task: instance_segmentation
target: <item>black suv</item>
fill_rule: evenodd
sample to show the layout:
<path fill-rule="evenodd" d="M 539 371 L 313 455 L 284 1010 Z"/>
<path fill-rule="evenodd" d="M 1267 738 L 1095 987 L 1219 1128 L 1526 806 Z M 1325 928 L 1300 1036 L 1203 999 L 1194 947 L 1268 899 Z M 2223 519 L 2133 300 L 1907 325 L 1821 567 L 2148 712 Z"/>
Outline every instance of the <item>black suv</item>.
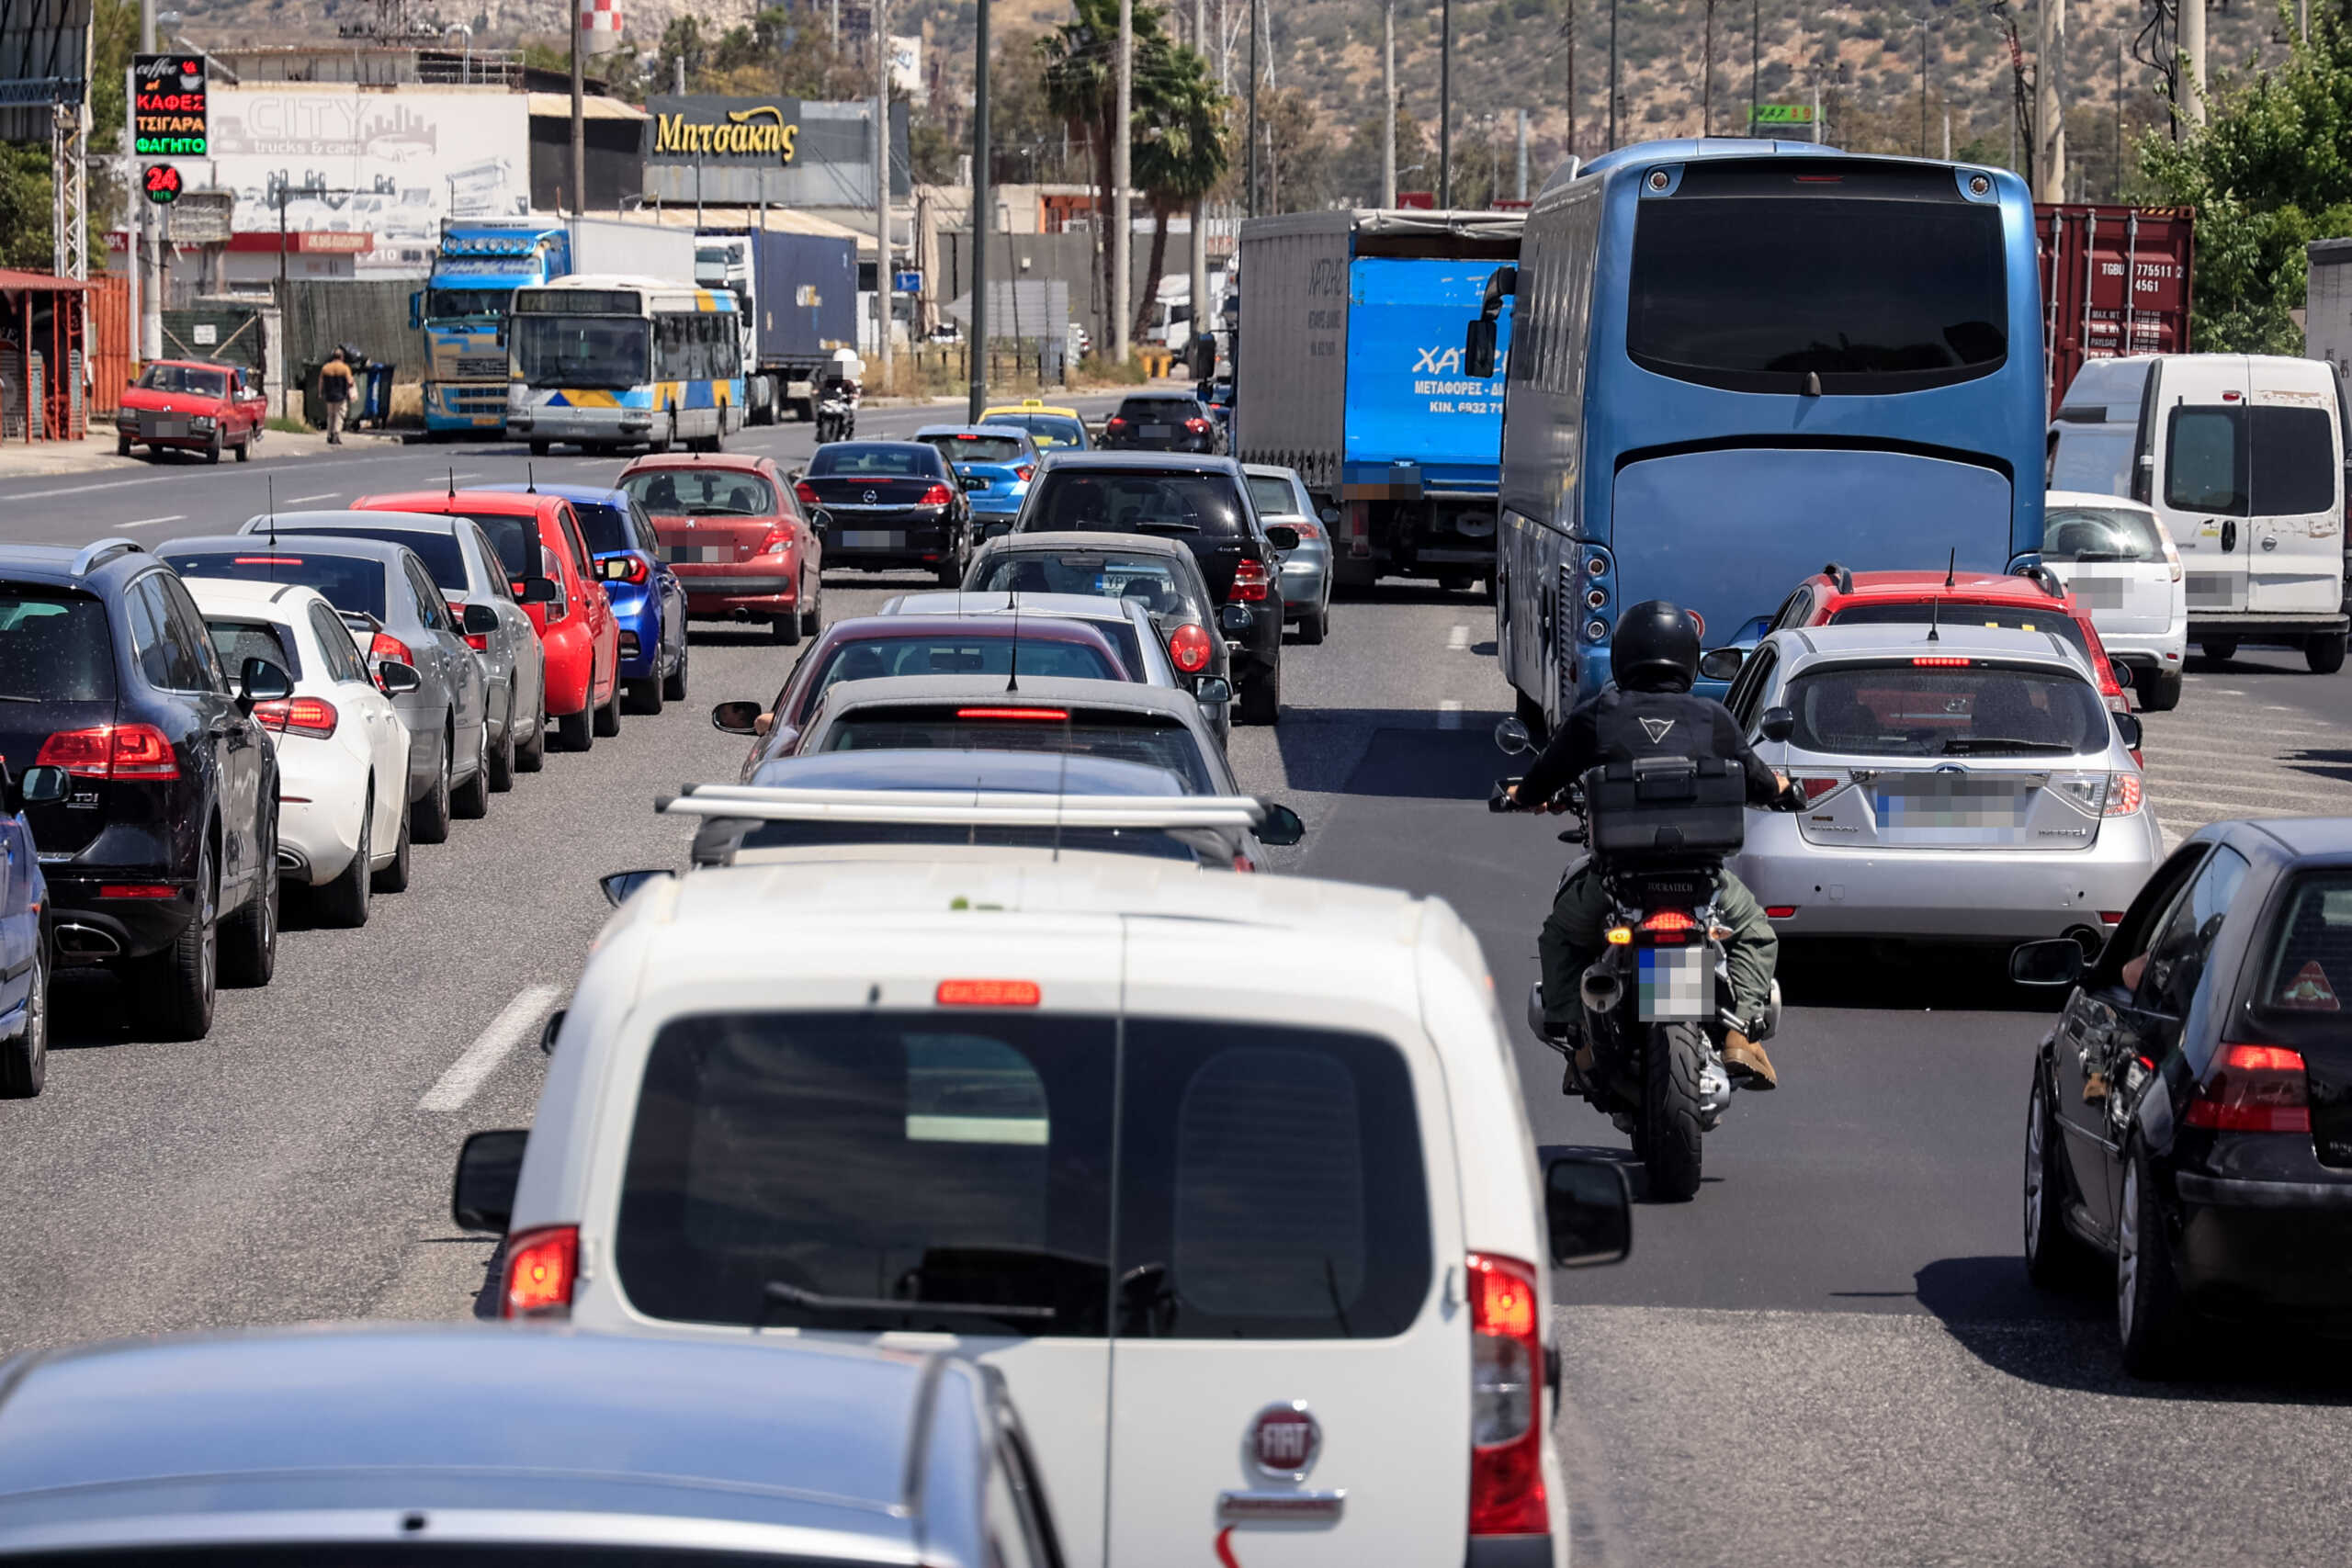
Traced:
<path fill-rule="evenodd" d="M 1180 393 L 1152 393 L 1128 395 L 1104 427 L 1099 444 L 1100 449 L 1178 452 L 1214 455 L 1224 451 L 1221 427 L 1208 406 L 1194 395 Z"/>
<path fill-rule="evenodd" d="M 0 753 L 12 774 L 35 766 L 62 766 L 71 778 L 64 800 L 26 807 L 51 898 L 53 948 L 59 964 L 108 963 L 129 980 L 154 1033 L 172 1039 L 201 1039 L 210 1027 L 216 976 L 231 984 L 265 985 L 273 972 L 277 926 L 277 769 L 270 739 L 249 715 L 254 703 L 292 695 L 288 671 L 263 660 L 248 660 L 233 680 L 223 672 L 197 607 L 173 570 L 128 539 L 107 539 L 83 548 L 0 545 Z"/>
<path fill-rule="evenodd" d="M 1055 454 L 1034 481 L 1013 531 L 1018 534 L 1082 531 L 1141 534 L 1180 540 L 1191 549 L 1216 604 L 1219 628 L 1231 644 L 1238 717 L 1244 724 L 1273 724 L 1279 712 L 1283 614 L 1279 551 L 1296 547 L 1299 536 L 1288 526 L 1261 526 L 1252 507 L 1241 468 L 1230 457 L 1096 452 Z"/>

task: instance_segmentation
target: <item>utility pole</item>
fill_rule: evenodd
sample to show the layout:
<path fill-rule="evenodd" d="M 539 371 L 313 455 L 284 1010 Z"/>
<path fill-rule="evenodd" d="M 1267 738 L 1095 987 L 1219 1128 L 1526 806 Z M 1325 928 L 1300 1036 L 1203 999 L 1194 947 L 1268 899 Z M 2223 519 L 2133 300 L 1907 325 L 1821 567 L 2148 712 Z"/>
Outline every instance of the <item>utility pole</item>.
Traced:
<path fill-rule="evenodd" d="M 869 13 L 876 57 L 876 88 L 874 127 L 874 162 L 876 252 L 874 297 L 881 379 L 886 389 L 890 385 L 892 367 L 892 309 L 893 261 L 890 241 L 888 87 L 888 52 L 883 0 L 873 0 Z"/>
<path fill-rule="evenodd" d="M 1397 170 L 1396 154 L 1396 105 L 1395 39 L 1395 0 L 1383 0 L 1383 110 L 1382 120 L 1381 208 L 1395 209 L 1396 202 Z"/>
<path fill-rule="evenodd" d="M 967 420 L 978 424 L 987 401 L 987 352 L 989 338 L 987 301 L 987 253 L 992 217 L 992 197 L 989 164 L 989 0 L 977 0 L 977 24 L 974 117 L 972 129 L 971 306 L 967 347 L 968 380 Z"/>
<path fill-rule="evenodd" d="M 1114 155 L 1113 237 L 1114 276 L 1112 341 L 1114 363 L 1125 365 L 1129 354 L 1132 309 L 1130 186 L 1133 82 L 1133 0 L 1120 0 Z"/>
<path fill-rule="evenodd" d="M 1920 110 L 1919 155 L 1923 160 L 1928 156 L 1928 124 L 1929 21 L 1928 12 L 1923 9 L 1920 24 L 1920 58 L 1919 94 Z"/>
<path fill-rule="evenodd" d="M 1195 195 L 1192 203 L 1192 318 L 1186 347 L 1189 358 L 1203 333 L 1213 332 L 1216 318 L 1209 294 L 1208 246 L 1205 196 Z M 1205 71 L 1208 32 L 1208 0 L 1195 0 L 1193 49 L 1201 58 Z M 1214 377 L 1214 351 L 1206 365 L 1195 365 L 1196 379 Z"/>
<path fill-rule="evenodd" d="M 1613 150 L 1618 144 L 1619 91 L 1618 0 L 1610 0 L 1610 7 L 1607 135 L 1608 150 Z"/>
<path fill-rule="evenodd" d="M 1715 52 L 1714 28 L 1716 0 L 1706 0 L 1704 10 L 1704 35 L 1702 71 L 1702 114 L 1701 132 L 1702 140 L 1713 135 L 1712 95 Z"/>
<path fill-rule="evenodd" d="M 575 215 L 585 213 L 583 74 L 584 30 L 589 17 L 585 8 L 589 0 L 571 0 L 573 16 L 570 65 L 570 134 L 572 207 Z"/>
<path fill-rule="evenodd" d="M 1446 210 L 1452 209 L 1451 131 L 1452 118 L 1451 69 L 1453 44 L 1451 20 L 1453 0 L 1441 0 L 1441 35 L 1439 187 L 1438 207 Z"/>
<path fill-rule="evenodd" d="M 138 195 L 137 162 L 134 157 L 133 209 L 138 229 L 141 315 L 140 359 L 148 363 L 163 357 L 162 310 L 164 305 L 160 243 L 161 215 L 147 205 Z M 139 51 L 151 54 L 157 51 L 157 0 L 141 0 Z"/>
<path fill-rule="evenodd" d="M 2204 0 L 2178 0 L 2178 73 L 2182 82 L 2183 102 L 2180 107 L 2190 128 L 2201 129 L 2207 121 L 2204 96 L 2206 89 L 2207 31 Z"/>
<path fill-rule="evenodd" d="M 1250 0 L 1250 31 L 1248 101 L 1247 110 L 1248 134 L 1245 203 L 1246 215 L 1254 218 L 1259 212 L 1259 182 L 1258 178 L 1259 138 L 1258 85 L 1260 73 L 1259 42 L 1259 10 L 1262 0 Z"/>
<path fill-rule="evenodd" d="M 2065 140 L 2063 70 L 2065 43 L 2064 0 L 2041 0 L 2037 45 L 2035 132 L 2039 145 L 2035 151 L 2040 200 L 2053 203 L 2066 200 Z M 2184 0 L 2182 10 L 2184 43 L 2190 12 L 2201 9 L 2201 0 Z"/>
<path fill-rule="evenodd" d="M 1754 135 L 1760 99 L 1760 0 L 1751 0 L 1751 87 L 1748 134 Z"/>
<path fill-rule="evenodd" d="M 1577 0 L 1567 0 L 1566 17 L 1565 21 L 1566 92 L 1566 150 L 1568 157 L 1573 160 L 1577 154 L 1577 82 L 1576 67 L 1576 15 Z"/>
<path fill-rule="evenodd" d="M 2124 109 L 2127 30 L 2120 28 L 2117 36 L 2115 61 L 2115 85 L 2113 112 L 2113 171 L 2109 199 L 2120 201 L 2123 186 L 2123 115 Z"/>

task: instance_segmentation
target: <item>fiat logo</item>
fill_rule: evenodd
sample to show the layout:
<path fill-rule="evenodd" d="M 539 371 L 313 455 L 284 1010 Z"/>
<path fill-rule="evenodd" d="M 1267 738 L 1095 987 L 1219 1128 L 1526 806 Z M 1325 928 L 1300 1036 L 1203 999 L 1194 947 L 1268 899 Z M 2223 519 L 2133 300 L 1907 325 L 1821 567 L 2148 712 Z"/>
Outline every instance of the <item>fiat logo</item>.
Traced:
<path fill-rule="evenodd" d="M 1246 1449 L 1250 1464 L 1268 1479 L 1303 1481 L 1319 1456 L 1320 1426 L 1303 1400 L 1274 1403 L 1261 1409 L 1252 1419 L 1247 1431 Z"/>

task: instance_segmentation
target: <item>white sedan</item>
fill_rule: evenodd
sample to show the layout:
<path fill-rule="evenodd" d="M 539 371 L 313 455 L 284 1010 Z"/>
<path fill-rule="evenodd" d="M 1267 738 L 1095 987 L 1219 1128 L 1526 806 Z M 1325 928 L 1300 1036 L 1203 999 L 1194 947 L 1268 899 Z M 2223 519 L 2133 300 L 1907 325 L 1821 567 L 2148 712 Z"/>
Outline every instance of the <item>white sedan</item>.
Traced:
<path fill-rule="evenodd" d="M 223 667 L 233 681 L 247 659 L 263 659 L 287 669 L 294 684 L 291 697 L 256 704 L 252 715 L 275 741 L 280 773 L 279 868 L 282 878 L 311 886 L 324 919 L 350 928 L 366 924 L 371 891 L 401 892 L 407 885 L 411 845 L 407 781 L 410 734 L 389 696 L 371 679 L 336 609 L 316 590 L 297 585 L 192 577 L 187 581 Z"/>

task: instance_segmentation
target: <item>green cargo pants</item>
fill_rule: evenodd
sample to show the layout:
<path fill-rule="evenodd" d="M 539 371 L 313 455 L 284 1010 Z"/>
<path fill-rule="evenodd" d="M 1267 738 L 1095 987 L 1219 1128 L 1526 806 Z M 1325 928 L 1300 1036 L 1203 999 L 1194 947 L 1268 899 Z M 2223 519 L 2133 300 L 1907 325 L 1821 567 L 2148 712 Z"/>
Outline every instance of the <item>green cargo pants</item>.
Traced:
<path fill-rule="evenodd" d="M 1580 982 L 1582 972 L 1598 955 L 1604 942 L 1600 923 L 1609 910 L 1601 882 L 1589 860 L 1564 882 L 1539 935 L 1539 955 L 1547 1024 L 1581 1026 Z M 1777 961 L 1778 940 L 1761 907 L 1743 883 L 1725 871 L 1714 902 L 1717 915 L 1733 931 L 1727 959 L 1736 1010 L 1753 1026 L 1762 1021 Z"/>

